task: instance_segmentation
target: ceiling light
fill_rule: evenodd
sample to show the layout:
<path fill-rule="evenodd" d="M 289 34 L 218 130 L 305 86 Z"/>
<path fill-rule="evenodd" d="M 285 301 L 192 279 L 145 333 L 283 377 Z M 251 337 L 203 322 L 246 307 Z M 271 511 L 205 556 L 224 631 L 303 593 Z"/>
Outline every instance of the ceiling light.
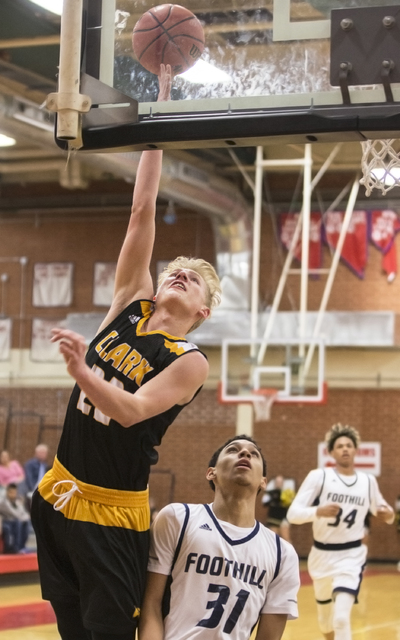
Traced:
<path fill-rule="evenodd" d="M 32 0 L 30 1 L 49 11 L 58 15 L 61 15 L 62 13 L 63 4 L 63 0 Z"/>
<path fill-rule="evenodd" d="M 374 177 L 380 182 L 387 186 L 391 186 L 398 185 L 400 180 L 400 167 L 393 166 L 389 169 L 378 167 L 374 168 L 371 172 Z"/>
<path fill-rule="evenodd" d="M 16 144 L 16 140 L 4 134 L 0 134 L 0 147 L 5 147 L 12 146 Z"/>
<path fill-rule="evenodd" d="M 224 71 L 205 61 L 200 59 L 196 63 L 195 65 L 185 72 L 179 75 L 187 81 L 196 84 L 201 84 L 224 83 L 232 81 L 232 78 Z"/>

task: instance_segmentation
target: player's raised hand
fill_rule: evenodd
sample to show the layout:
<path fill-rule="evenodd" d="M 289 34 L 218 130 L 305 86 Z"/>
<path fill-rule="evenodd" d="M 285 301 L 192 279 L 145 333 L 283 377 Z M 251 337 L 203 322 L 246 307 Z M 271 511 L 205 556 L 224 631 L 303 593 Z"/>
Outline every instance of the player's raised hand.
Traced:
<path fill-rule="evenodd" d="M 159 92 L 157 101 L 169 101 L 172 83 L 172 73 L 171 66 L 168 64 L 166 65 L 162 63 L 160 66 L 160 72 L 158 76 L 159 82 Z"/>
<path fill-rule="evenodd" d="M 331 503 L 333 504 L 322 505 L 324 506 L 319 506 L 316 511 L 316 515 L 319 517 L 324 517 L 329 518 L 336 517 L 340 511 L 341 509 L 338 505 Z"/>
<path fill-rule="evenodd" d="M 59 349 L 67 365 L 67 370 L 69 374 L 77 380 L 79 376 L 87 367 L 85 360 L 85 355 L 87 350 L 87 346 L 83 336 L 70 330 L 58 328 L 53 328 L 51 342 L 59 342 Z"/>

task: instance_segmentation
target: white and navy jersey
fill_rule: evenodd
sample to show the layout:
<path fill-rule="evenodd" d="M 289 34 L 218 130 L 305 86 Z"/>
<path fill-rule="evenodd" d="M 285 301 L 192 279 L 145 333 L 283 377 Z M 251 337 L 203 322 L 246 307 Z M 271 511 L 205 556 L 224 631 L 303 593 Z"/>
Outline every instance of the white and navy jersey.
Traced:
<path fill-rule="evenodd" d="M 148 571 L 172 576 L 167 599 L 164 640 L 229 640 L 248 640 L 261 614 L 287 614 L 289 620 L 298 617 L 297 594 L 300 585 L 298 559 L 294 548 L 258 522 L 251 529 L 244 529 L 216 519 L 211 505 L 195 505 L 171 504 L 161 510 L 152 526 L 150 554 Z"/>
<path fill-rule="evenodd" d="M 307 522 L 313 522 L 314 545 L 320 548 L 327 544 L 326 550 L 342 549 L 344 545 L 350 545 L 362 539 L 364 534 L 364 522 L 369 511 L 376 516 L 378 507 L 387 504 L 381 494 L 376 480 L 374 476 L 358 471 L 352 476 L 339 475 L 333 468 L 326 469 L 316 469 L 310 472 L 301 486 L 288 512 L 287 517 L 292 524 L 301 524 Z M 338 515 L 332 518 L 318 517 L 316 511 L 319 505 L 323 506 L 329 504 L 337 504 L 340 508 Z"/>

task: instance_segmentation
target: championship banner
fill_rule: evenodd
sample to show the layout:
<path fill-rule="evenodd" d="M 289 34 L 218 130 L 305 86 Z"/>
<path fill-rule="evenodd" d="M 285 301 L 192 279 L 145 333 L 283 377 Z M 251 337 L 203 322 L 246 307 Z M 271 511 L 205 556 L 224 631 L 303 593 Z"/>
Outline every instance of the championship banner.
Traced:
<path fill-rule="evenodd" d="M 10 318 L 2 318 L 0 321 L 0 361 L 6 361 L 10 359 L 11 345 L 11 336 L 12 322 Z"/>
<path fill-rule="evenodd" d="M 381 474 L 381 442 L 361 442 L 357 451 L 354 462 L 354 469 L 362 471 L 377 476 Z M 318 445 L 318 468 L 331 468 L 335 467 L 336 463 L 334 459 L 328 451 L 325 442 L 320 442 Z"/>
<path fill-rule="evenodd" d="M 105 306 L 109 307 L 111 304 L 113 299 L 116 268 L 116 262 L 96 262 L 94 268 L 94 277 L 93 300 L 93 304 L 96 306 Z"/>
<path fill-rule="evenodd" d="M 64 360 L 62 355 L 59 350 L 59 342 L 55 343 L 51 342 L 53 327 L 66 328 L 66 319 L 57 319 L 50 319 L 33 318 L 32 323 L 32 336 L 31 341 L 30 360 L 38 362 L 63 362 Z"/>
<path fill-rule="evenodd" d="M 322 259 L 322 241 L 321 236 L 322 218 L 321 214 L 317 212 L 312 212 L 310 216 L 309 256 L 309 269 L 317 269 L 321 267 Z M 297 223 L 299 217 L 299 213 L 282 213 L 280 216 L 280 241 L 285 248 L 289 250 Z M 299 239 L 294 251 L 294 256 L 300 263 L 302 252 L 301 232 Z"/>
<path fill-rule="evenodd" d="M 353 211 L 348 230 L 344 242 L 341 254 L 341 259 L 359 278 L 363 278 L 367 260 L 368 226 L 368 219 L 366 211 Z M 324 230 L 325 242 L 334 250 L 337 245 L 344 218 L 344 212 L 334 211 L 326 213 L 324 217 Z"/>
<path fill-rule="evenodd" d="M 68 306 L 72 305 L 72 287 L 73 263 L 35 263 L 34 268 L 33 293 L 33 306 L 38 307 L 45 307 Z"/>
<path fill-rule="evenodd" d="M 383 254 L 382 259 L 382 269 L 388 276 L 388 281 L 392 283 L 397 273 L 397 259 L 395 241 L 396 232 L 400 231 L 400 221 L 396 213 L 391 210 L 375 210 L 371 212 L 371 224 L 370 239 L 372 244 Z"/>

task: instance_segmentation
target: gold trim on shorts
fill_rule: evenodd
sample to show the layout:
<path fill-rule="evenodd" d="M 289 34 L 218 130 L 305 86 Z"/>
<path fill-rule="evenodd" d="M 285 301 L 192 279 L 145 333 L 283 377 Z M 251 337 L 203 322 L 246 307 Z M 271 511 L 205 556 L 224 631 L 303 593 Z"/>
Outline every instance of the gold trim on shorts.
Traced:
<path fill-rule="evenodd" d="M 93 523 L 104 526 L 112 526 L 130 529 L 140 532 L 149 530 L 150 524 L 149 491 L 122 491 L 100 487 L 82 482 L 74 477 L 59 461 L 56 456 L 52 469 L 47 472 L 38 486 L 38 490 L 43 499 L 54 505 L 61 495 L 71 489 L 71 483 L 75 483 L 78 489 L 60 510 L 64 516 L 69 519 Z M 67 481 L 64 487 L 61 483 L 57 488 L 57 496 L 53 492 L 53 488 L 56 482 Z"/>

